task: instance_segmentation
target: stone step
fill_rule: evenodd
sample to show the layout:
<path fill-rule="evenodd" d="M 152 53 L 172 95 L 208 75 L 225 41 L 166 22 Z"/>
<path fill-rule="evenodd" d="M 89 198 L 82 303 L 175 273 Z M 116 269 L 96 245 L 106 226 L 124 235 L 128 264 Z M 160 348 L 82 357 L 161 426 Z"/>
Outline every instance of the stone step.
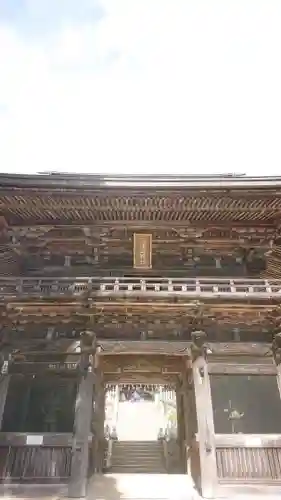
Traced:
<path fill-rule="evenodd" d="M 162 449 L 162 446 L 154 446 L 149 444 L 141 446 L 135 445 L 137 446 L 135 446 L 119 445 L 114 443 L 113 445 L 116 449 L 121 450 L 131 451 L 135 450 L 140 451 L 149 450 L 154 451 L 158 451 Z"/>
<path fill-rule="evenodd" d="M 157 452 L 161 451 L 163 449 L 162 446 L 154 446 L 148 445 L 140 447 L 141 446 L 130 446 L 113 444 L 113 446 L 116 450 L 125 451 L 132 451 L 137 450 L 135 451 L 140 452 L 148 450 L 154 452 L 156 451 Z"/>
<path fill-rule="evenodd" d="M 114 445 L 118 447 L 135 448 L 144 448 L 150 446 L 148 447 L 157 448 L 161 448 L 162 444 L 160 442 L 156 441 L 116 441 L 118 440 L 114 441 Z"/>
<path fill-rule="evenodd" d="M 135 461 L 140 462 L 154 462 L 160 460 L 162 460 L 162 455 L 153 455 L 155 456 L 147 455 L 142 455 L 144 456 L 136 455 L 115 455 L 115 453 L 112 455 L 114 459 L 114 462 L 118 461 L 129 462 Z"/>
<path fill-rule="evenodd" d="M 162 450 L 129 450 L 123 449 L 121 450 L 117 448 L 118 449 L 114 449 L 113 453 L 117 455 L 126 455 L 133 456 L 131 455 L 146 456 L 156 456 L 154 457 L 161 456 L 162 454 Z"/>
<path fill-rule="evenodd" d="M 129 450 L 131 451 L 115 449 L 113 447 L 113 451 L 112 449 L 114 455 L 123 456 L 132 456 L 130 457 L 137 456 L 143 457 L 147 456 L 158 457 L 163 455 L 162 450 L 156 451 L 143 450 L 139 452 L 140 451 L 134 450 Z"/>
<path fill-rule="evenodd" d="M 162 462 L 158 463 L 151 463 L 153 462 L 147 463 L 140 463 L 136 462 L 128 463 L 129 462 L 123 463 L 125 462 L 115 463 L 116 462 L 112 463 L 112 467 L 118 466 L 119 467 L 135 467 L 158 468 L 164 468 L 164 466 Z"/>
<path fill-rule="evenodd" d="M 164 465 L 164 459 L 162 449 L 162 444 L 157 441 L 117 441 L 113 443 L 111 473 L 139 473 L 162 474 L 166 473 Z"/>
<path fill-rule="evenodd" d="M 146 471 L 158 473 L 160 471 L 166 472 L 166 471 L 165 467 L 161 464 L 136 464 L 138 463 L 132 464 L 127 464 L 113 464 L 111 467 L 111 472 L 115 469 L 126 470 L 126 471 L 134 469 L 137 471 Z"/>
<path fill-rule="evenodd" d="M 156 465 L 157 467 L 161 465 L 162 465 L 162 459 L 157 461 L 153 460 L 140 461 L 136 459 L 131 461 L 122 460 L 120 459 L 112 461 L 113 466 L 114 465 L 123 466 L 131 465 L 148 466 L 152 467 Z"/>
<path fill-rule="evenodd" d="M 147 467 L 143 466 L 141 467 L 136 465 L 128 466 L 129 465 L 123 466 L 115 465 L 110 468 L 110 472 L 113 473 L 123 473 L 121 474 L 128 473 L 135 473 L 133 472 L 140 473 L 151 473 L 156 474 L 161 473 L 167 473 L 166 469 L 163 467 Z"/>

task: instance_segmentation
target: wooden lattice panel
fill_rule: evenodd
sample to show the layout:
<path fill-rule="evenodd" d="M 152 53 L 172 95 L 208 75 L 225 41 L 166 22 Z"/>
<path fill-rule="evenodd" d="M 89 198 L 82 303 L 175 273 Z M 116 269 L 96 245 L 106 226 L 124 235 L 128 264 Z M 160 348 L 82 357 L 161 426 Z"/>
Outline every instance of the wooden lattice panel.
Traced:
<path fill-rule="evenodd" d="M 281 480 L 281 448 L 271 447 L 258 448 L 256 447 L 218 447 L 216 450 L 216 454 L 218 474 L 219 479 L 224 480 L 243 480 L 247 481 L 256 480 L 270 481 L 275 480 Z"/>
<path fill-rule="evenodd" d="M 24 446 L 0 446 L 0 479 L 3 480 L 9 479 L 17 481 L 36 481 L 40 482 L 40 480 L 49 481 L 68 480 L 70 473 L 72 452 L 71 454 L 71 447 L 52 447 Z"/>

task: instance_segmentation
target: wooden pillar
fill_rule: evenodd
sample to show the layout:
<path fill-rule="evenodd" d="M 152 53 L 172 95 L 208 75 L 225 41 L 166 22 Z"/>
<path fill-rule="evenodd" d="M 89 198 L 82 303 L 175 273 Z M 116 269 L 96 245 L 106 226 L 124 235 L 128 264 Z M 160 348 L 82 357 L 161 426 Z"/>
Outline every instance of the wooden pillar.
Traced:
<path fill-rule="evenodd" d="M 176 387 L 176 406 L 177 426 L 177 434 L 179 442 L 181 442 L 183 438 L 183 427 L 182 425 L 183 421 L 182 416 L 183 418 L 182 411 L 182 396 L 179 387 Z"/>
<path fill-rule="evenodd" d="M 272 351 L 273 359 L 275 363 L 277 372 L 277 382 L 279 391 L 280 399 L 281 397 L 281 333 L 277 333 L 274 337 L 273 339 L 272 346 Z"/>
<path fill-rule="evenodd" d="M 116 426 L 117 425 L 118 415 L 119 406 L 120 390 L 118 383 L 115 387 L 114 400 L 114 414 L 113 418 L 114 426 Z M 104 407 L 104 414 L 105 412 L 105 405 Z M 105 404 L 105 401 L 104 402 Z"/>
<path fill-rule="evenodd" d="M 94 427 L 95 441 L 94 445 L 95 453 L 95 472 L 102 472 L 104 464 L 104 449 L 105 441 L 104 432 L 105 410 L 105 390 L 102 377 L 100 370 L 97 371 L 96 382 L 95 407 L 94 422 Z"/>
<path fill-rule="evenodd" d="M 190 473 L 189 460 L 189 455 L 188 450 L 191 445 L 190 432 L 190 428 L 189 423 L 190 425 L 189 416 L 189 392 L 186 373 L 183 373 L 182 387 L 183 401 L 184 423 L 184 453 L 183 457 L 185 461 L 185 469 L 186 473 Z"/>
<path fill-rule="evenodd" d="M 186 454 L 185 453 L 185 418 L 183 404 L 183 395 L 180 387 L 178 385 L 176 388 L 176 401 L 177 423 L 177 439 L 180 451 L 180 456 L 182 469 L 185 469 Z"/>
<path fill-rule="evenodd" d="M 100 390 L 99 403 L 99 407 L 98 426 L 98 430 L 99 452 L 99 472 L 102 472 L 104 468 L 105 442 L 104 432 L 105 412 L 105 390 L 102 378 L 101 380 Z"/>
<path fill-rule="evenodd" d="M 1 431 L 5 407 L 8 390 L 9 385 L 10 377 L 9 375 L 0 375 L 0 429 Z"/>
<path fill-rule="evenodd" d="M 204 499 L 205 498 L 211 499 L 216 497 L 217 477 L 217 472 L 214 425 L 213 416 L 211 394 L 210 383 L 207 363 L 205 357 L 202 355 L 194 359 L 192 366 L 194 389 L 195 393 L 197 417 L 200 461 L 201 479 L 201 493 Z"/>
<path fill-rule="evenodd" d="M 191 474 L 195 483 L 198 484 L 200 476 L 200 468 L 197 455 L 198 455 L 196 444 L 196 438 L 197 426 L 196 413 L 194 389 L 194 385 L 193 383 L 191 369 L 187 361 L 186 365 L 186 369 L 182 375 L 182 389 L 183 401 L 184 423 L 185 449 L 184 448 L 185 467 L 186 473 Z"/>
<path fill-rule="evenodd" d="M 94 380 L 95 376 L 93 370 L 93 355 L 95 352 L 95 335 L 91 331 L 86 331 L 81 333 L 81 350 L 80 369 L 81 373 L 79 383 L 76 400 L 74 427 L 73 450 L 71 470 L 71 476 L 69 486 L 68 496 L 72 498 L 82 498 L 86 496 L 87 483 L 88 479 L 89 459 L 89 438 L 91 430 L 91 426 L 93 407 Z"/>
<path fill-rule="evenodd" d="M 93 403 L 94 373 L 89 372 L 81 377 L 77 394 L 75 413 L 74 434 L 73 451 L 71 471 L 71 476 L 69 486 L 69 491 L 68 496 L 72 498 L 81 498 L 86 496 L 86 492 L 89 460 L 89 436 L 90 432 Z"/>
<path fill-rule="evenodd" d="M 280 398 L 281 400 L 281 365 L 276 365 L 277 375 L 277 383 L 279 391 Z"/>

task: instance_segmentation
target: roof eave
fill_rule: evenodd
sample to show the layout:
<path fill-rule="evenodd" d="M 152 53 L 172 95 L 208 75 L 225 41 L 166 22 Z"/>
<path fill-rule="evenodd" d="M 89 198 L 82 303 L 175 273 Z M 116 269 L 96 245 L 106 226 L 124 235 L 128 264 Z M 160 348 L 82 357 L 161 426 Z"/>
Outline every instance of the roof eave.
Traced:
<path fill-rule="evenodd" d="M 256 177 L 236 176 L 202 175 L 202 176 L 172 175 L 106 175 L 98 174 L 94 175 L 76 174 L 67 174 L 59 173 L 38 175 L 18 174 L 9 174 L 2 173 L 0 176 L 0 188 L 48 188 L 79 189 L 96 188 L 101 189 L 120 188 L 137 189 L 141 188 L 162 189 L 266 189 L 281 189 L 281 176 Z"/>

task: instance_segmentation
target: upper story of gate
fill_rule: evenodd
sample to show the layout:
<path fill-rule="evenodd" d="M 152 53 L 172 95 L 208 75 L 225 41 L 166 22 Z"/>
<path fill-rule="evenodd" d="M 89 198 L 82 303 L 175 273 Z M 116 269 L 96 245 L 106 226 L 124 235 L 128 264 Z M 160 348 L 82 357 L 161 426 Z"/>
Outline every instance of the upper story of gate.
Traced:
<path fill-rule="evenodd" d="M 120 295 L 212 297 L 225 294 L 234 297 L 275 296 L 280 298 L 281 284 L 281 232 L 280 220 L 281 204 L 281 177 L 209 176 L 128 176 L 76 175 L 52 173 L 41 175 L 0 175 L 0 227 L 1 231 L 0 258 L 0 294 L 5 295 L 71 295 L 89 291 L 101 296 Z"/>

